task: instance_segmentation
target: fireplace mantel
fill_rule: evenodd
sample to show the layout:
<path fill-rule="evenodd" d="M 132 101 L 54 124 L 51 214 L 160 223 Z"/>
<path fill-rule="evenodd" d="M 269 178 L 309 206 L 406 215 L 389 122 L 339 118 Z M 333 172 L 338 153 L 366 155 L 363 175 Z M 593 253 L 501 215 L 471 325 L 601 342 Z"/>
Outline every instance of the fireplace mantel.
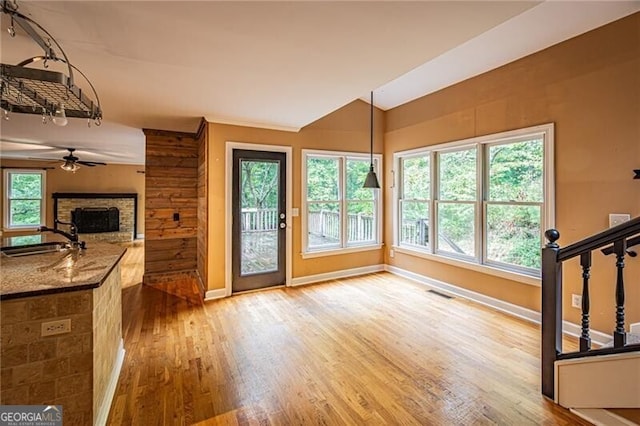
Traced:
<path fill-rule="evenodd" d="M 138 199 L 138 193 L 67 193 L 57 192 L 52 194 L 52 197 L 54 201 L 53 212 L 54 218 L 58 218 L 58 200 L 61 199 L 133 199 L 133 238 L 136 238 L 137 234 L 137 221 Z"/>

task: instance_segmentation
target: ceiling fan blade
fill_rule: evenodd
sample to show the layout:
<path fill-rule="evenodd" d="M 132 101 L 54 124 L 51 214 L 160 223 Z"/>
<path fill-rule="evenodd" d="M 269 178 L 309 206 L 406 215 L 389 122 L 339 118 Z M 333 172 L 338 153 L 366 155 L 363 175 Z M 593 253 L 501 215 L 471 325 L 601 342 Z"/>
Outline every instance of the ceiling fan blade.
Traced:
<path fill-rule="evenodd" d="M 42 162 L 59 162 L 62 161 L 58 158 L 43 158 L 33 157 L 29 157 L 26 159 L 30 160 Z"/>
<path fill-rule="evenodd" d="M 76 163 L 87 166 L 92 167 L 96 166 L 97 165 L 107 165 L 106 163 L 102 162 L 97 162 L 87 161 L 77 160 Z"/>

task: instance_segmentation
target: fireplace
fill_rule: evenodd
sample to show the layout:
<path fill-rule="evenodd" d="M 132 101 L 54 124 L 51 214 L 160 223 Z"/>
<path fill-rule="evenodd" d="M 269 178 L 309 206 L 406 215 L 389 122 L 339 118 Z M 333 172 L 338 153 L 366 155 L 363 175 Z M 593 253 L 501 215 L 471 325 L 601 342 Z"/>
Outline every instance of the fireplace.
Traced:
<path fill-rule="evenodd" d="M 119 209 L 115 207 L 103 208 L 77 208 L 71 212 L 71 216 L 72 222 L 76 225 L 78 233 L 91 233 L 114 232 L 118 232 L 120 220 L 119 217 Z"/>
<path fill-rule="evenodd" d="M 133 193 L 53 193 L 52 197 L 54 201 L 53 206 L 54 218 L 64 222 L 73 221 L 78 228 L 79 233 L 84 241 L 100 241 L 117 243 L 133 241 L 137 234 L 137 194 Z"/>

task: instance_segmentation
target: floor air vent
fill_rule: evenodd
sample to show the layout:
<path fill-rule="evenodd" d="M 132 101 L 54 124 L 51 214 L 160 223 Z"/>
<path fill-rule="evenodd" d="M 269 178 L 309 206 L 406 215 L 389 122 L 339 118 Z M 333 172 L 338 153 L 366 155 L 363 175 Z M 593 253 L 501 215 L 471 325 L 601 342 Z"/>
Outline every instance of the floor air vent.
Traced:
<path fill-rule="evenodd" d="M 447 299 L 452 299 L 453 297 L 443 293 L 437 291 L 432 289 L 426 290 L 431 293 Z"/>

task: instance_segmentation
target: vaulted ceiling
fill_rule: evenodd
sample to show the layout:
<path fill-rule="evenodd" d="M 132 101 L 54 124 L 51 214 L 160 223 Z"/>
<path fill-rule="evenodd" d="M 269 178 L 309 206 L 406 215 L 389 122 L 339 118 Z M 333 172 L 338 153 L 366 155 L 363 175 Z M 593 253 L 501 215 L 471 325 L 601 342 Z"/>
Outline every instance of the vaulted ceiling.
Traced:
<path fill-rule="evenodd" d="M 71 119 L 68 127 L 42 126 L 40 116 L 14 114 L 1 125 L 1 146 L 3 158 L 56 158 L 64 147 L 77 147 L 85 160 L 140 164 L 144 158 L 144 140 L 140 128 L 152 128 L 194 132 L 202 116 L 209 121 L 295 131 L 356 99 L 367 99 L 370 90 L 376 91 L 375 105 L 386 110 L 499 66 L 639 10 L 640 2 L 536 2 L 518 1 L 394 2 L 320 2 L 110 1 L 31 1 L 19 3 L 20 11 L 32 17 L 59 41 L 73 64 L 89 77 L 99 93 L 104 115 L 103 126 L 88 128 L 85 120 Z M 38 46 L 20 30 L 14 39 L 7 34 L 8 19 L 3 17 L 1 62 L 12 64 L 42 53 Z"/>

